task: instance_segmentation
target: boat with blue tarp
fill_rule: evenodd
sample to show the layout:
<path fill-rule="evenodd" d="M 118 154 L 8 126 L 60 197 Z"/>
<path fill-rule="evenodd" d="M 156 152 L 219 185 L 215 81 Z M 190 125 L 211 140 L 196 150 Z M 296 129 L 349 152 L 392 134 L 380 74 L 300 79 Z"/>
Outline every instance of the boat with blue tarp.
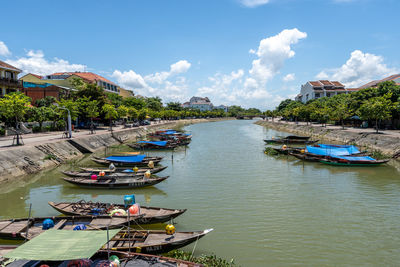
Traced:
<path fill-rule="evenodd" d="M 154 165 L 159 163 L 162 159 L 162 157 L 146 157 L 146 156 L 142 154 L 140 155 L 118 156 L 111 156 L 104 158 L 93 156 L 92 160 L 97 163 L 100 164 L 105 165 L 109 165 L 112 163 L 116 166 L 147 166 L 152 161 Z"/>
<path fill-rule="evenodd" d="M 126 144 L 130 147 L 134 149 L 143 150 L 167 150 L 176 148 L 178 145 L 178 143 L 177 142 L 167 141 L 139 141 L 133 144 Z"/>

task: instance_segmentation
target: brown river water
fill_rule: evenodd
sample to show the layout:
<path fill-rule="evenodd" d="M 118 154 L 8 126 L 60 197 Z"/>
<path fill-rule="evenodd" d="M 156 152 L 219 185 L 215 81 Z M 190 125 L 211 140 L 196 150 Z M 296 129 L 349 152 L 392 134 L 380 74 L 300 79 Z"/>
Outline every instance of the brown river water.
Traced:
<path fill-rule="evenodd" d="M 133 190 L 111 190 L 83 189 L 62 181 L 59 170 L 71 169 L 71 165 L 66 164 L 56 168 L 0 187 L 0 218 L 27 217 L 30 203 L 32 203 L 32 216 L 53 216 L 59 214 L 48 205 L 47 201 L 76 201 L 82 199 L 96 201 L 122 203 L 124 194 L 135 194 L 136 201 L 144 205 L 174 208 L 188 208 L 187 212 L 175 220 L 177 231 L 200 230 L 210 228 L 215 229 L 196 244 L 195 254 L 213 254 L 228 259 L 234 258 L 236 263 L 243 266 L 400 266 L 400 177 L 398 164 L 376 167 L 344 167 L 323 165 L 319 163 L 304 163 L 288 156 L 273 157 L 263 154 L 264 143 L 263 139 L 278 135 L 285 134 L 253 124 L 254 121 L 233 120 L 191 125 L 184 128 L 193 134 L 193 140 L 187 149 L 180 148 L 173 153 L 169 152 L 152 152 L 148 154 L 166 156 L 162 163 L 169 167 L 159 175 L 170 175 L 169 179 L 153 187 Z M 93 165 L 88 157 L 73 164 L 80 165 Z M 165 225 L 151 225 L 150 229 L 163 229 Z M 112 150 L 129 150 L 122 145 Z M 184 249 L 192 252 L 193 245 Z"/>

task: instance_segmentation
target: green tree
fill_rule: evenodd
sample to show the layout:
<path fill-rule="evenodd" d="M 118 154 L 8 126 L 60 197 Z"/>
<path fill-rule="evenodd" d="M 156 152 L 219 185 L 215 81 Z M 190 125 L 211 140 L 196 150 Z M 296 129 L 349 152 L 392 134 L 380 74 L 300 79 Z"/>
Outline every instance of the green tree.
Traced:
<path fill-rule="evenodd" d="M 138 119 L 138 113 L 137 109 L 136 109 L 133 107 L 128 107 L 128 114 L 131 120 L 135 120 L 134 121 Z"/>
<path fill-rule="evenodd" d="M 105 92 L 106 96 L 109 101 L 109 103 L 110 103 L 116 107 L 117 108 L 123 104 L 123 97 L 115 93 L 113 93 Z"/>
<path fill-rule="evenodd" d="M 353 115 L 354 115 L 354 111 L 351 108 L 351 95 L 347 94 L 339 94 L 329 99 L 328 103 L 330 107 L 331 112 L 330 117 L 332 119 L 340 122 L 342 126 L 343 130 L 344 128 L 344 120 L 348 118 Z"/>
<path fill-rule="evenodd" d="M 141 109 L 138 113 L 138 120 L 141 121 L 145 120 L 147 115 L 147 110 L 145 109 Z"/>
<path fill-rule="evenodd" d="M 307 104 L 310 108 L 310 113 L 311 111 L 310 118 L 313 120 L 315 120 L 319 122 L 324 126 L 324 124 L 326 128 L 326 124 L 329 119 L 329 116 L 331 112 L 331 110 L 327 103 L 328 98 L 327 97 L 323 97 L 316 100 L 310 100 Z"/>
<path fill-rule="evenodd" d="M 15 126 L 17 130 L 17 145 L 21 145 L 20 140 L 20 135 L 18 130 L 19 128 L 19 124 L 23 119 L 30 107 L 31 99 L 24 94 L 20 92 L 16 92 L 14 93 L 7 94 L 2 98 L 0 100 L 0 112 L 5 118 L 15 122 Z"/>
<path fill-rule="evenodd" d="M 38 107 L 49 107 L 55 103 L 57 102 L 55 101 L 57 101 L 55 97 L 51 96 L 46 96 L 46 97 L 39 99 L 38 98 L 35 102 L 35 105 Z"/>
<path fill-rule="evenodd" d="M 161 98 L 157 97 L 147 97 L 149 98 L 145 98 L 146 106 L 147 108 L 155 111 L 159 111 L 162 110 L 162 102 Z"/>
<path fill-rule="evenodd" d="M 30 113 L 30 121 L 37 122 L 39 123 L 39 128 L 41 132 L 43 129 L 43 122 L 47 121 L 52 120 L 55 114 L 54 108 L 43 106 L 39 107 L 32 107 L 29 113 Z"/>
<path fill-rule="evenodd" d="M 166 104 L 166 109 L 175 110 L 175 111 L 179 111 L 183 110 L 183 109 L 180 103 L 178 102 L 170 102 Z"/>
<path fill-rule="evenodd" d="M 244 114 L 246 110 L 240 106 L 234 105 L 232 107 L 231 105 L 228 109 L 229 116 L 233 117 L 237 117 L 242 115 Z"/>
<path fill-rule="evenodd" d="M 146 102 L 143 99 L 135 97 L 128 97 L 123 99 L 123 105 L 124 105 L 128 107 L 133 107 L 137 110 L 139 110 L 145 107 L 146 106 Z"/>
<path fill-rule="evenodd" d="M 123 105 L 122 105 L 117 108 L 118 116 L 118 117 L 123 119 L 125 124 L 125 119 L 127 119 L 129 110 L 129 108 Z"/>
<path fill-rule="evenodd" d="M 104 115 L 105 119 L 108 119 L 110 124 L 110 130 L 112 133 L 112 120 L 117 118 L 118 117 L 118 113 L 114 106 L 110 104 L 106 104 L 102 107 L 102 111 Z"/>
<path fill-rule="evenodd" d="M 72 97 L 76 100 L 82 98 L 82 97 L 86 97 L 90 100 L 97 100 L 99 104 L 99 106 L 103 106 L 106 102 L 107 99 L 106 94 L 103 88 L 94 83 L 87 83 L 82 80 L 82 79 L 78 78 L 77 79 L 73 79 L 72 84 L 73 87 L 77 89 L 77 90 L 72 93 Z"/>
<path fill-rule="evenodd" d="M 70 111 L 70 115 L 72 120 L 76 120 L 80 114 L 79 107 L 74 100 L 68 99 L 70 100 L 62 99 L 61 100 L 57 102 L 57 103 L 59 107 L 59 112 L 62 118 L 67 118 L 68 112 L 67 110 L 63 109 L 64 108 L 68 109 Z"/>
<path fill-rule="evenodd" d="M 378 121 L 381 120 L 386 120 L 392 118 L 392 112 L 396 107 L 399 103 L 394 103 L 391 101 L 392 93 L 384 94 L 386 95 L 371 98 L 367 100 L 362 104 L 357 112 L 361 118 L 367 120 L 372 119 L 370 120 L 375 120 L 376 133 L 378 133 L 379 128 Z"/>
<path fill-rule="evenodd" d="M 284 100 L 280 103 L 276 109 L 279 112 L 286 108 L 291 102 L 294 102 L 294 100 L 289 99 L 285 99 L 287 100 Z"/>
<path fill-rule="evenodd" d="M 94 131 L 93 118 L 95 118 L 99 116 L 99 112 L 98 101 L 96 100 L 91 100 L 93 101 L 89 101 L 86 107 L 86 108 L 85 112 L 90 119 L 91 120 L 90 131 L 92 134 Z"/>

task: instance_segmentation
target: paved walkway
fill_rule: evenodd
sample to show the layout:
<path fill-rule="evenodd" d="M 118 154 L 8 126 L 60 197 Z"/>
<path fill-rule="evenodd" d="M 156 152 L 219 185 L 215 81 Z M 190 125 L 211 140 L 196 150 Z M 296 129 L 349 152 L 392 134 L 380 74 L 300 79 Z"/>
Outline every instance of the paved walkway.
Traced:
<path fill-rule="evenodd" d="M 343 130 L 342 126 L 327 124 L 326 129 L 341 131 L 344 131 L 362 134 L 376 134 L 376 130 L 372 128 L 363 128 L 351 127 L 347 127 Z M 386 136 L 390 136 L 400 138 L 400 130 L 379 130 L 379 135 L 383 134 Z M 279 121 L 275 119 L 273 123 L 278 123 L 284 125 L 288 124 L 305 126 L 308 124 L 305 122 L 293 122 Z M 309 122 L 308 126 L 310 127 L 321 128 L 326 128 L 319 124 L 310 124 Z M 269 122 L 271 122 L 270 119 Z"/>
<path fill-rule="evenodd" d="M 22 135 L 24 145 L 27 146 L 37 145 L 45 143 L 53 142 L 65 139 L 63 136 L 64 131 L 58 131 L 54 132 L 48 132 L 25 134 Z M 21 146 L 12 146 L 14 136 L 5 136 L 0 138 L 0 151 L 19 147 Z M 86 136 L 90 134 L 90 130 L 86 129 L 80 129 L 72 132 L 72 138 L 76 138 L 82 136 Z M 138 129 L 147 127 L 147 125 L 138 127 L 130 128 L 124 128 L 122 125 L 113 127 L 113 132 L 117 132 L 126 130 L 131 129 Z M 99 135 L 107 133 L 110 133 L 109 127 L 105 126 L 100 129 L 96 129 L 94 135 Z M 162 121 L 160 122 L 152 122 L 152 125 L 157 124 L 161 125 L 172 121 Z"/>

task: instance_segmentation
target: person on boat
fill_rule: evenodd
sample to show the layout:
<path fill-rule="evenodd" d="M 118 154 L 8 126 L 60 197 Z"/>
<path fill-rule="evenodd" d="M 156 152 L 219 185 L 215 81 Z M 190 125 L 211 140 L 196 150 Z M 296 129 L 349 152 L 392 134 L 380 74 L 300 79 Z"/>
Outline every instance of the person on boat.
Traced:
<path fill-rule="evenodd" d="M 113 171 L 117 168 L 115 166 L 112 162 L 109 166 L 109 169 Z"/>

